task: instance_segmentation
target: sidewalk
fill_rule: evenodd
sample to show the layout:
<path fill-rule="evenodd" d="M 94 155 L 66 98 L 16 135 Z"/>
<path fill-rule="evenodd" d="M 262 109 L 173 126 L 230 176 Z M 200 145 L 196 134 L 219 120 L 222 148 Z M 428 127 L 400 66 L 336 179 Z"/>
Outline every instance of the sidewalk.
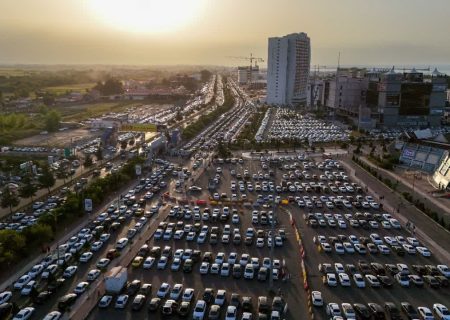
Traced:
<path fill-rule="evenodd" d="M 373 176 L 356 164 L 349 158 L 343 158 L 341 162 L 353 180 L 360 184 L 363 188 L 367 188 L 369 193 L 379 200 L 383 206 L 384 211 L 391 213 L 394 216 L 404 225 L 408 222 L 412 222 L 416 227 L 414 235 L 419 241 L 426 244 L 441 263 L 450 264 L 450 249 L 449 232 L 436 223 L 424 213 L 419 210 L 413 205 L 408 205 L 401 196 L 394 192 Z M 380 200 L 380 196 L 384 196 L 384 200 Z"/>
<path fill-rule="evenodd" d="M 376 166 L 372 163 L 366 158 L 362 156 L 358 158 L 362 160 L 366 164 L 388 176 L 395 180 L 397 180 L 410 189 L 412 191 L 410 192 L 414 197 L 414 193 L 419 194 L 422 198 L 426 198 L 430 202 L 431 202 L 443 212 L 450 216 L 450 207 L 447 206 L 419 188 L 415 186 L 414 188 L 411 183 L 402 177 L 392 172 Z"/>

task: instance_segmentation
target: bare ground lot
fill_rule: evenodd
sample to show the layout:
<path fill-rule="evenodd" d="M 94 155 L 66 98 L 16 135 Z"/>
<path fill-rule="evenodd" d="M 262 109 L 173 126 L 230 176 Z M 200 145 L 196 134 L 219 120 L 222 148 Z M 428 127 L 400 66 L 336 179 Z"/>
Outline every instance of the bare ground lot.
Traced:
<path fill-rule="evenodd" d="M 88 129 L 84 128 L 80 128 L 78 129 L 69 129 L 64 131 L 60 131 L 43 135 L 38 134 L 22 139 L 15 141 L 15 145 L 28 146 L 58 147 L 65 147 L 70 146 L 71 142 L 75 142 L 81 140 L 93 140 L 101 135 L 102 131 L 98 131 L 92 132 Z"/>

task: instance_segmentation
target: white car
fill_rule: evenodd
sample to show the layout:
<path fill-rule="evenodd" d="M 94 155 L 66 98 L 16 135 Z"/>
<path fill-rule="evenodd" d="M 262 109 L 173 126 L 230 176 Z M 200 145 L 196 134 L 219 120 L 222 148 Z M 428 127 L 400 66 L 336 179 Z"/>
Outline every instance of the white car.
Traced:
<path fill-rule="evenodd" d="M 247 279 L 253 279 L 254 277 L 254 269 L 252 264 L 248 263 L 245 267 L 244 274 L 244 278 Z"/>
<path fill-rule="evenodd" d="M 422 246 L 418 246 L 417 248 L 416 246 L 416 250 L 423 256 L 426 257 L 430 257 L 431 255 L 431 251 L 427 248 Z"/>
<path fill-rule="evenodd" d="M 31 280 L 22 288 L 21 293 L 22 296 L 26 296 L 30 295 L 30 294 L 32 290 L 37 288 L 37 282 L 35 280 Z"/>
<path fill-rule="evenodd" d="M 322 293 L 319 291 L 312 291 L 311 296 L 313 305 L 318 307 L 323 306 L 323 302 Z"/>
<path fill-rule="evenodd" d="M 230 306 L 232 305 L 228 306 L 226 311 L 225 320 L 236 320 L 237 318 L 237 308 L 234 306 Z"/>
<path fill-rule="evenodd" d="M 341 313 L 339 305 L 336 303 L 328 303 L 326 309 L 326 313 L 332 318 L 336 316 L 341 316 Z"/>
<path fill-rule="evenodd" d="M 118 309 L 124 309 L 126 306 L 129 299 L 129 296 L 125 294 L 122 294 L 117 297 L 115 304 L 115 308 Z"/>
<path fill-rule="evenodd" d="M 78 267 L 74 265 L 67 267 L 63 273 L 63 277 L 66 278 L 71 278 L 77 271 Z"/>
<path fill-rule="evenodd" d="M 179 258 L 174 258 L 171 265 L 171 270 L 174 271 L 178 271 L 180 269 L 181 265 L 181 259 Z"/>
<path fill-rule="evenodd" d="M 192 288 L 186 288 L 182 296 L 182 301 L 191 302 L 193 300 L 194 296 L 194 294 L 195 290 Z"/>
<path fill-rule="evenodd" d="M 193 320 L 204 320 L 206 312 L 206 308 L 207 306 L 205 301 L 203 300 L 198 300 L 196 303 L 196 304 L 193 311 Z"/>
<path fill-rule="evenodd" d="M 97 267 L 101 269 L 106 268 L 110 262 L 110 259 L 106 258 L 101 258 L 96 264 Z"/>
<path fill-rule="evenodd" d="M 62 315 L 62 313 L 58 311 L 52 311 L 46 315 L 43 319 L 44 320 L 57 320 L 61 319 Z"/>
<path fill-rule="evenodd" d="M 450 320 L 450 312 L 446 306 L 442 304 L 438 303 L 434 304 L 433 305 L 433 310 L 439 320 Z"/>
<path fill-rule="evenodd" d="M 28 273 L 29 276 L 34 279 L 37 275 L 38 275 L 44 270 L 44 266 L 41 264 L 36 264 L 36 265 L 32 267 L 32 268 Z"/>
<path fill-rule="evenodd" d="M 342 307 L 343 313 L 345 317 L 345 319 L 349 320 L 354 319 L 356 319 L 356 315 L 354 310 L 351 304 L 349 303 L 342 303 Z"/>
<path fill-rule="evenodd" d="M 345 271 L 344 266 L 343 267 L 342 263 L 334 263 L 334 267 L 337 274 L 346 272 Z"/>
<path fill-rule="evenodd" d="M 358 288 L 365 288 L 366 286 L 364 278 L 361 274 L 357 273 L 356 272 L 353 276 L 353 279 L 355 283 Z"/>
<path fill-rule="evenodd" d="M 350 285 L 351 285 L 349 276 L 345 273 L 339 273 L 338 275 L 339 281 L 341 285 L 341 286 L 346 287 L 350 287 Z"/>
<path fill-rule="evenodd" d="M 96 251 L 100 250 L 103 245 L 103 242 L 101 241 L 97 241 L 93 243 L 92 242 L 91 249 L 91 250 L 95 252 Z"/>
<path fill-rule="evenodd" d="M 41 277 L 43 279 L 48 279 L 50 276 L 51 275 L 55 274 L 58 268 L 59 267 L 55 264 L 51 264 L 46 267 L 46 269 L 42 272 Z"/>
<path fill-rule="evenodd" d="M 12 292 L 10 291 L 5 291 L 1 293 L 0 294 L 0 305 L 4 303 L 6 303 L 10 301 L 12 297 Z"/>
<path fill-rule="evenodd" d="M 85 292 L 86 290 L 89 285 L 89 283 L 87 282 L 81 282 L 79 283 L 78 283 L 74 290 L 74 291 L 75 294 L 79 295 Z"/>
<path fill-rule="evenodd" d="M 227 263 L 223 263 L 221 267 L 220 274 L 221 276 L 225 276 L 225 277 L 229 276 L 230 272 L 230 265 Z"/>
<path fill-rule="evenodd" d="M 21 290 L 30 280 L 31 282 L 31 277 L 27 274 L 25 275 L 24 275 L 20 278 L 14 283 L 14 289 Z"/>
<path fill-rule="evenodd" d="M 423 320 L 433 320 L 435 319 L 431 311 L 428 307 L 420 306 L 416 309 L 418 309 L 419 314 Z"/>
<path fill-rule="evenodd" d="M 450 268 L 446 265 L 440 264 L 442 265 L 437 265 L 437 268 L 441 274 L 447 278 L 450 278 Z"/>
<path fill-rule="evenodd" d="M 337 279 L 335 274 L 333 273 L 327 273 L 326 276 L 326 281 L 327 285 L 333 287 L 337 286 Z"/>
<path fill-rule="evenodd" d="M 181 295 L 182 295 L 183 289 L 183 285 L 181 284 L 175 284 L 170 293 L 170 299 L 177 300 L 178 300 Z"/>
<path fill-rule="evenodd" d="M 207 262 L 202 262 L 199 269 L 200 274 L 203 274 L 204 275 L 208 273 L 209 269 L 209 263 Z"/>
<path fill-rule="evenodd" d="M 96 280 L 99 276 L 101 273 L 102 272 L 98 269 L 93 269 L 91 270 L 90 270 L 87 276 L 87 281 L 91 281 L 91 282 Z"/>
<path fill-rule="evenodd" d="M 157 269 L 162 270 L 166 268 L 168 262 L 168 258 L 165 256 L 161 256 L 159 260 L 157 265 Z"/>
<path fill-rule="evenodd" d="M 371 287 L 380 287 L 381 285 L 381 284 L 377 277 L 371 274 L 368 274 L 364 276 Z"/>
<path fill-rule="evenodd" d="M 113 299 L 114 298 L 110 295 L 103 295 L 98 304 L 99 308 L 107 308 L 111 303 Z"/>
<path fill-rule="evenodd" d="M 34 312 L 35 310 L 35 308 L 31 307 L 27 307 L 22 309 L 14 316 L 13 320 L 26 320 L 30 318 Z"/>
<path fill-rule="evenodd" d="M 403 287 L 409 287 L 410 283 L 408 275 L 400 273 L 396 273 L 394 277 L 397 282 Z"/>
<path fill-rule="evenodd" d="M 233 214 L 232 219 L 232 223 L 235 224 L 239 224 L 240 220 L 239 215 L 237 214 Z"/>
<path fill-rule="evenodd" d="M 80 256 L 79 261 L 85 263 L 87 262 L 92 258 L 93 254 L 94 253 L 87 251 L 89 252 L 85 252 Z"/>
<path fill-rule="evenodd" d="M 155 258 L 153 257 L 147 257 L 144 262 L 143 264 L 143 268 L 146 269 L 151 269 L 155 261 Z"/>
<path fill-rule="evenodd" d="M 157 297 L 162 299 L 166 297 L 168 294 L 170 290 L 171 286 L 167 283 L 163 282 L 157 292 Z"/>
<path fill-rule="evenodd" d="M 221 306 L 223 306 L 225 304 L 226 300 L 226 290 L 220 289 L 222 290 L 218 290 L 214 301 L 214 304 Z"/>
<path fill-rule="evenodd" d="M 406 239 L 408 243 L 416 247 L 419 246 L 420 246 L 420 242 L 414 237 L 407 237 L 407 239 Z"/>

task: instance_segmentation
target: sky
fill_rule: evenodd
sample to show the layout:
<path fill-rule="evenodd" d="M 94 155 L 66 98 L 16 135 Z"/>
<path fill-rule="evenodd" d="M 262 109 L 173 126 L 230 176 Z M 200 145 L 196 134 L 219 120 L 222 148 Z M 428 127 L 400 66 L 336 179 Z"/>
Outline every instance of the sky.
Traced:
<path fill-rule="evenodd" d="M 234 57 L 252 54 L 267 60 L 267 38 L 297 32 L 305 32 L 311 37 L 312 51 L 312 64 L 336 65 L 338 52 L 341 52 L 341 65 L 429 65 L 450 64 L 449 0 L 181 0 L 0 0 L 0 64 L 89 64 L 154 65 L 190 64 L 201 65 L 237 65 L 246 63 Z"/>

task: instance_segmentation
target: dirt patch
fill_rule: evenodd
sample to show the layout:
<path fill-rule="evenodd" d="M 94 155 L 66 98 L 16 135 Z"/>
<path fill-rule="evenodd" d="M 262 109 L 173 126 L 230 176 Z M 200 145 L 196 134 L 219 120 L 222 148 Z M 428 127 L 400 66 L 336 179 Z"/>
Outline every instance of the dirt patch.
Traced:
<path fill-rule="evenodd" d="M 14 145 L 29 146 L 58 147 L 61 148 L 67 147 L 71 145 L 71 143 L 75 143 L 79 141 L 93 140 L 94 139 L 101 136 L 102 131 L 98 131 L 92 132 L 88 129 L 82 128 L 77 129 L 69 129 L 64 131 L 60 131 L 43 135 L 39 134 L 15 141 Z"/>

